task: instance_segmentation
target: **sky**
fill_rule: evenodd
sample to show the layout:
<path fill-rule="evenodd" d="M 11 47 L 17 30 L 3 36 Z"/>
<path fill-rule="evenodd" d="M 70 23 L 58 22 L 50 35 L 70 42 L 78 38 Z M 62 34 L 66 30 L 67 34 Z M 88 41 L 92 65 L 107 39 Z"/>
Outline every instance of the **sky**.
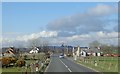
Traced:
<path fill-rule="evenodd" d="M 12 46 L 10 45 L 19 46 L 28 46 L 24 44 L 26 44 L 30 42 L 28 41 L 35 39 L 44 40 L 48 41 L 51 45 L 59 45 L 63 43 L 64 43 L 67 45 L 75 45 L 88 46 L 91 41 L 97 40 L 101 42 L 101 43 L 112 44 L 117 45 L 118 37 L 118 24 L 117 20 L 118 20 L 117 2 L 3 2 L 2 5 L 2 42 L 1 40 L 2 46 Z"/>

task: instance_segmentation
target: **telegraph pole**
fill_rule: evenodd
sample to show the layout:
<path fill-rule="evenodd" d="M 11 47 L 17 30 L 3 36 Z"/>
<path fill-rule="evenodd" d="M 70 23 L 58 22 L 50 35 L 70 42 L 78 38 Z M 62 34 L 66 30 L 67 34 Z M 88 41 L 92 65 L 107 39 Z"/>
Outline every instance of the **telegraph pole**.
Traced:
<path fill-rule="evenodd" d="M 62 53 L 64 56 L 64 42 L 61 47 L 62 47 Z"/>

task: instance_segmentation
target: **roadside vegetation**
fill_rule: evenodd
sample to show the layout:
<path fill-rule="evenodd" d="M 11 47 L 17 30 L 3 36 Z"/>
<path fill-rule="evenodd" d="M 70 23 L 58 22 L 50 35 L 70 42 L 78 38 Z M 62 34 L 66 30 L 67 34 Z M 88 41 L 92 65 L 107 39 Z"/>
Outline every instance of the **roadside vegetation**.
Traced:
<path fill-rule="evenodd" d="M 47 66 L 49 63 L 50 59 L 46 57 L 48 56 L 45 55 L 45 53 L 38 53 L 36 54 L 28 54 L 30 55 L 23 54 L 21 58 L 22 59 L 10 58 L 3 58 L 1 59 L 2 63 L 2 72 L 31 72 L 31 68 L 32 69 L 34 69 L 32 71 L 35 72 L 36 70 L 35 71 L 36 65 L 35 66 L 36 62 L 38 63 L 39 67 L 39 72 L 45 71 L 44 70 L 46 66 L 47 68 Z"/>
<path fill-rule="evenodd" d="M 77 63 L 82 64 L 88 67 L 90 67 L 100 72 L 118 72 L 118 63 L 119 65 L 118 61 L 118 57 L 84 57 L 86 58 L 82 58 L 76 61 Z"/>

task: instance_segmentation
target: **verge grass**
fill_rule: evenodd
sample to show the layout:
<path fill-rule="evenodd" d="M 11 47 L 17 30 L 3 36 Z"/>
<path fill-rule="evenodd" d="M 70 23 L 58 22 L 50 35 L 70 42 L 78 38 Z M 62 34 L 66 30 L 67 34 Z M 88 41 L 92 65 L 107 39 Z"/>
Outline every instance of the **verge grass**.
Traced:
<path fill-rule="evenodd" d="M 76 62 L 90 67 L 98 71 L 103 72 L 118 72 L 118 57 L 87 57 L 85 58 L 81 60 L 81 59 L 76 61 Z M 95 65 L 96 62 L 97 65 Z"/>

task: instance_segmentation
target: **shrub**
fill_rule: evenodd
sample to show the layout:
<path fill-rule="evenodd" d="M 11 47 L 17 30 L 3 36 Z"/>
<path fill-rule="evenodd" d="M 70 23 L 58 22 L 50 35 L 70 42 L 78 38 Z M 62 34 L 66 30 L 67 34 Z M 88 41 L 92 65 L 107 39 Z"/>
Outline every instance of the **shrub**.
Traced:
<path fill-rule="evenodd" d="M 13 57 L 10 58 L 11 63 L 16 63 L 17 59 Z"/>
<path fill-rule="evenodd" d="M 20 67 L 25 66 L 25 61 L 21 59 L 16 61 L 16 66 Z"/>
<path fill-rule="evenodd" d="M 24 60 L 26 60 L 28 56 L 26 55 L 24 55 Z"/>
<path fill-rule="evenodd" d="M 5 57 L 3 57 L 1 63 L 2 61 L 2 67 L 4 67 L 5 65 L 5 67 L 9 66 L 11 62 L 11 58 Z"/>

